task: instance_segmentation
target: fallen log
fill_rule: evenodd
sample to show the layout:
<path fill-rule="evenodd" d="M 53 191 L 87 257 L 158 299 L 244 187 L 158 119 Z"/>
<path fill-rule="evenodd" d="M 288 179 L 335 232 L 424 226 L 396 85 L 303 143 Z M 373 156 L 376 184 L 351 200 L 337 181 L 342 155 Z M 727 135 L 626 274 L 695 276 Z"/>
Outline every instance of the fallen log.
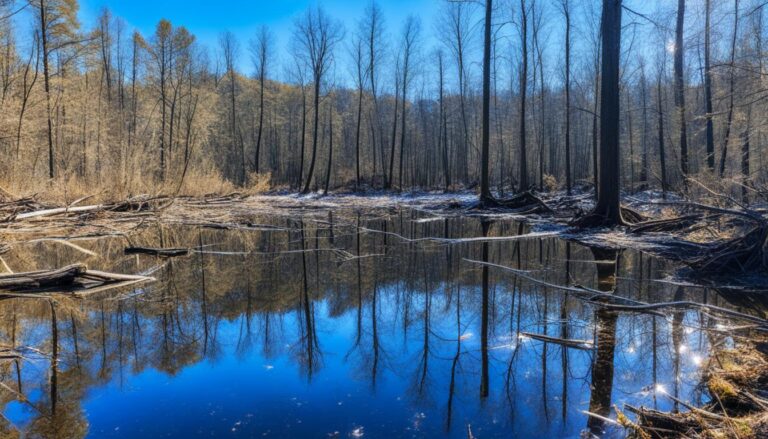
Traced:
<path fill-rule="evenodd" d="M 84 274 L 88 268 L 83 264 L 74 264 L 53 270 L 47 270 L 7 274 L 0 275 L 0 288 L 14 291 L 28 289 L 35 289 L 44 288 L 52 286 L 70 286 L 78 275 Z"/>
<path fill-rule="evenodd" d="M 88 269 L 85 264 L 78 263 L 52 270 L 43 270 L 19 273 L 5 274 L 0 275 L 0 295 L 10 295 L 58 292 L 75 292 L 108 286 L 115 287 L 147 281 L 155 279 L 147 276 L 112 273 Z"/>
<path fill-rule="evenodd" d="M 81 206 L 69 207 L 64 207 L 48 209 L 38 210 L 30 212 L 18 214 L 12 219 L 19 220 L 63 214 L 74 213 L 83 213 L 96 211 L 104 209 L 105 205 L 101 204 L 96 205 Z"/>
<path fill-rule="evenodd" d="M 521 336 L 527 337 L 536 340 L 560 345 L 571 348 L 583 350 L 594 350 L 594 344 L 592 340 L 581 340 L 558 338 L 545 335 L 527 332 L 520 332 Z"/>
<path fill-rule="evenodd" d="M 185 248 L 159 248 L 145 247 L 134 246 L 130 247 L 126 247 L 124 250 L 125 255 L 138 254 L 144 254 L 162 257 L 173 257 L 184 256 L 189 254 L 189 249 Z"/>

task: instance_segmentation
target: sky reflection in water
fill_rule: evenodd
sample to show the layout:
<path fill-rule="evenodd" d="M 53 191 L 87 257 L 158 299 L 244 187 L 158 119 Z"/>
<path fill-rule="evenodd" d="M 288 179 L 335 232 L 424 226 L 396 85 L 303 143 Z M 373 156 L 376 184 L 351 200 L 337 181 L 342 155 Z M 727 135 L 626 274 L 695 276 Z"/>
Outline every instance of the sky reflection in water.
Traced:
<path fill-rule="evenodd" d="M 476 437 L 577 437 L 589 425 L 584 411 L 601 409 L 600 401 L 671 409 L 671 400 L 653 391 L 657 387 L 693 402 L 705 398 L 696 388 L 711 339 L 695 328 L 715 324 L 699 313 L 685 312 L 668 319 L 646 315 L 597 315 L 594 309 L 560 291 L 536 285 L 494 268 L 487 269 L 488 289 L 483 289 L 483 268 L 464 259 L 483 260 L 524 269 L 537 279 L 612 289 L 611 267 L 616 267 L 617 294 L 651 302 L 684 299 L 729 305 L 714 292 L 650 282 L 674 267 L 632 251 L 619 254 L 598 284 L 595 257 L 590 250 L 552 238 L 514 241 L 447 243 L 399 238 L 483 236 L 480 221 L 471 218 L 421 222 L 419 212 L 403 211 L 384 218 L 348 216 L 309 219 L 259 218 L 277 229 L 247 232 L 165 228 L 145 230 L 135 241 L 156 246 L 200 246 L 209 253 L 165 261 L 145 256 L 122 256 L 122 240 L 106 239 L 79 244 L 102 255 L 95 259 L 61 246 L 30 245 L 4 257 L 13 266 L 28 269 L 84 260 L 95 268 L 135 273 L 165 262 L 156 283 L 116 301 L 113 296 L 56 300 L 54 317 L 48 300 L 2 300 L 2 344 L 34 347 L 50 355 L 56 330 L 58 364 L 52 367 L 47 355 L 33 355 L 21 362 L 19 376 L 13 362 L 2 363 L 2 384 L 27 396 L 28 402 L 4 389 L 5 432 L 18 428 L 34 437 L 467 437 L 468 425 Z M 588 349 L 574 349 L 525 337 L 521 331 L 597 343 Z M 487 228 L 489 236 L 511 236 L 526 231 L 515 223 L 499 221 Z M 591 392 L 590 381 L 610 380 Z M 608 437 L 622 433 L 608 428 Z M 484 350 L 483 324 L 488 332 Z"/>

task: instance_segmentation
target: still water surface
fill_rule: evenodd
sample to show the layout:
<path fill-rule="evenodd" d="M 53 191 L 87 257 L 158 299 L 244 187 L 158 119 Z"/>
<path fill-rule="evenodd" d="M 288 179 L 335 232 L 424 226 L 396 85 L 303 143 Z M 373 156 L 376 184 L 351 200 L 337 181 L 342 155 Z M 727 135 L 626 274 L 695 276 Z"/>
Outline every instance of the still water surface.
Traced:
<path fill-rule="evenodd" d="M 698 385 L 712 337 L 699 329 L 722 323 L 697 312 L 680 312 L 668 318 L 601 311 L 559 290 L 467 261 L 482 260 L 528 271 L 529 276 L 558 285 L 581 285 L 648 302 L 688 300 L 733 307 L 715 290 L 681 287 L 657 281 L 676 271 L 675 265 L 635 252 L 601 252 L 547 237 L 510 241 L 455 240 L 459 238 L 513 236 L 528 233 L 527 228 L 510 221 L 481 222 L 479 218 L 439 218 L 406 209 L 367 214 L 353 212 L 254 218 L 254 230 L 234 231 L 152 225 L 129 239 L 132 245 L 196 248 L 190 256 L 172 259 L 123 255 L 126 238 L 103 238 L 76 242 L 96 256 L 59 244 L 41 243 L 18 246 L 2 257 L 14 270 L 23 271 L 85 261 L 92 268 L 128 273 L 151 272 L 159 280 L 138 289 L 82 298 L 0 300 L 0 344 L 25 348 L 25 360 L 0 362 L 3 435 L 50 438 L 225 437 L 447 437 L 466 438 L 470 428 L 475 437 L 577 437 L 590 429 L 615 438 L 623 433 L 591 421 L 585 410 L 616 417 L 609 408 L 626 404 L 670 410 L 674 405 L 657 388 L 696 403 L 706 399 Z M 572 348 L 528 337 L 523 332 L 585 342 Z"/>

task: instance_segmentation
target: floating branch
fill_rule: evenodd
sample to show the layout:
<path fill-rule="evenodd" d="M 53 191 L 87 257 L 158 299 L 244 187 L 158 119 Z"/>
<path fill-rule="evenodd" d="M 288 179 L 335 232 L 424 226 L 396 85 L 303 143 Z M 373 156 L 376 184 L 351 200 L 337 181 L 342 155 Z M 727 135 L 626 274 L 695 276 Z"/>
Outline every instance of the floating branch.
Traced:
<path fill-rule="evenodd" d="M 571 348 L 585 350 L 590 350 L 594 349 L 594 343 L 590 340 L 579 340 L 558 338 L 545 335 L 526 332 L 520 332 L 521 336 L 545 342 L 557 344 Z"/>
<path fill-rule="evenodd" d="M 163 257 L 173 257 L 184 256 L 189 254 L 190 250 L 186 248 L 162 248 L 140 247 L 128 247 L 124 249 L 124 253 L 128 255 L 133 254 L 144 254 Z"/>

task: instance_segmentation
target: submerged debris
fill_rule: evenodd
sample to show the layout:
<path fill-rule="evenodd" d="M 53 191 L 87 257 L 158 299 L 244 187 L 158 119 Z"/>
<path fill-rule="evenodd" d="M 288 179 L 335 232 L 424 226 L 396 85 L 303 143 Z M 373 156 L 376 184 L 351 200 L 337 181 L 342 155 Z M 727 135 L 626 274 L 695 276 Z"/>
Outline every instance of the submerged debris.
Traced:
<path fill-rule="evenodd" d="M 132 247 L 126 247 L 123 252 L 128 255 L 131 254 L 143 254 L 162 257 L 173 257 L 184 256 L 189 254 L 189 249 L 185 248 L 163 248 L 141 247 L 134 246 Z"/>
<path fill-rule="evenodd" d="M 102 292 L 104 286 L 119 287 L 154 280 L 154 278 L 146 276 L 111 273 L 88 269 L 85 264 L 72 264 L 58 269 L 33 271 L 0 275 L 0 296 L 13 296 L 43 293 L 66 292 L 74 292 L 78 293 L 84 291 L 93 292 L 97 289 Z"/>
<path fill-rule="evenodd" d="M 685 412 L 670 413 L 641 407 L 624 406 L 627 410 L 635 414 L 638 420 L 634 428 L 628 429 L 636 437 L 678 437 L 716 439 L 723 438 L 754 439 L 768 437 L 768 342 L 764 341 L 745 342 L 734 349 L 723 349 L 713 352 L 703 378 L 703 383 L 712 400 L 700 409 L 674 399 L 690 410 Z"/>

